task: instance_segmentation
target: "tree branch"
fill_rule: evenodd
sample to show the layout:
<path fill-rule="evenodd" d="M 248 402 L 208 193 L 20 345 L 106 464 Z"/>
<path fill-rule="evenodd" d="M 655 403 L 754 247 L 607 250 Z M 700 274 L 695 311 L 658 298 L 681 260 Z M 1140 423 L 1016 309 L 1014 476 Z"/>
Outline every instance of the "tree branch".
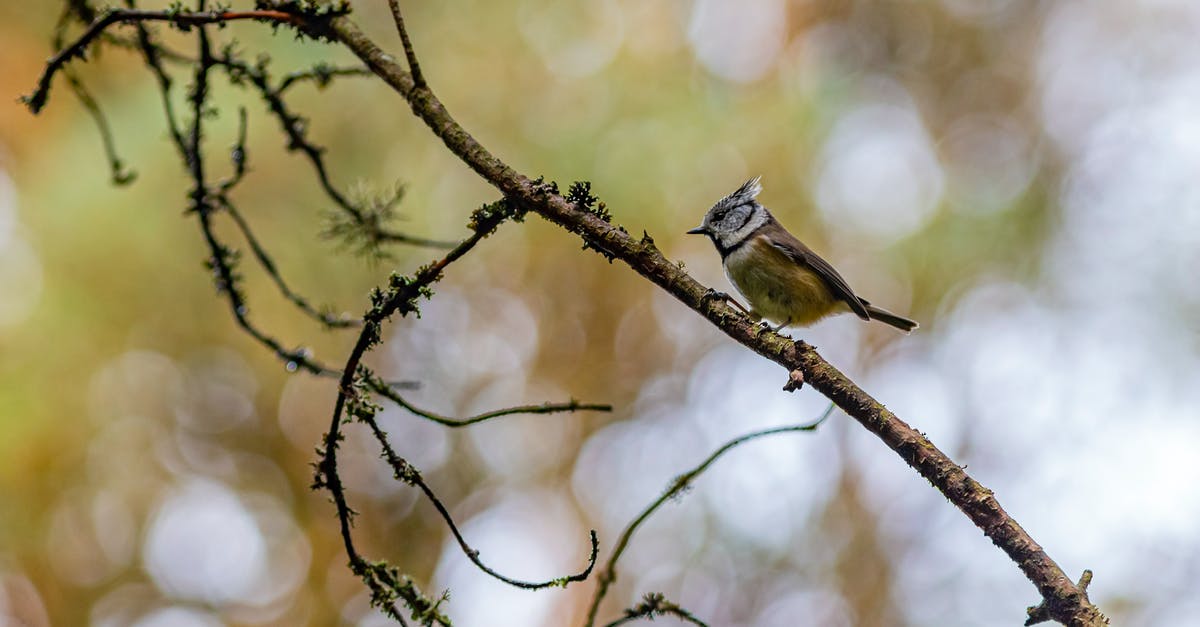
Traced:
<path fill-rule="evenodd" d="M 301 6 L 294 2 L 278 4 L 277 8 L 252 11 L 187 11 L 172 9 L 157 11 L 137 9 L 129 1 L 129 8 L 109 10 L 98 17 L 86 3 L 68 6 L 56 26 L 55 45 L 61 49 L 48 61 L 34 92 L 20 99 L 36 114 L 44 107 L 54 74 L 65 70 L 68 62 L 76 58 L 84 58 L 91 43 L 102 39 L 110 25 L 133 24 L 139 33 L 137 43 L 162 85 L 169 86 L 170 80 L 161 64 L 162 58 L 194 65 L 199 61 L 167 50 L 152 39 L 146 28 L 146 22 L 163 22 L 182 30 L 209 24 L 223 24 L 233 21 L 248 20 L 291 25 L 310 37 L 323 38 L 327 20 L 349 11 L 344 6 Z M 384 223 L 391 213 L 364 210 L 338 190 L 331 181 L 322 156 L 324 150 L 306 138 L 306 121 L 288 108 L 283 98 L 284 91 L 299 81 L 312 81 L 322 87 L 338 76 L 353 76 L 367 74 L 366 68 L 341 68 L 320 64 L 309 70 L 289 73 L 276 86 L 272 86 L 265 63 L 254 65 L 238 60 L 230 49 L 211 55 L 210 61 L 226 68 L 231 82 L 238 83 L 245 77 L 256 87 L 288 138 L 288 150 L 301 152 L 312 164 L 322 188 L 331 201 L 349 216 L 349 222 L 371 248 L 386 242 L 433 248 L 452 248 L 453 242 L 416 236 L 388 229 Z M 127 183 L 131 179 L 113 150 L 106 123 L 94 101 L 75 77 L 66 72 L 69 84 L 97 121 L 116 182 Z M 65 27 L 72 15 L 88 24 L 82 35 L 63 47 Z M 128 47 L 131 42 L 117 39 L 114 43 Z"/>
<path fill-rule="evenodd" d="M 404 22 L 403 16 L 399 6 L 398 0 L 388 0 L 390 10 L 399 35 L 402 41 L 402 46 L 404 50 L 407 63 L 415 86 L 419 88 L 425 87 L 426 83 Z"/>
<path fill-rule="evenodd" d="M 319 63 L 308 70 L 290 72 L 283 77 L 275 90 L 276 94 L 281 95 L 295 84 L 306 82 L 312 82 L 320 89 L 326 87 L 334 77 L 359 77 L 372 75 L 370 70 L 364 67 L 337 67 Z"/>
<path fill-rule="evenodd" d="M 417 311 L 416 301 L 431 295 L 430 286 L 441 278 L 443 269 L 463 257 L 507 219 L 521 219 L 522 212 L 512 209 L 504 200 L 475 210 L 471 222 L 472 234 L 442 258 L 421 268 L 411 277 L 393 274 L 386 291 L 377 289 L 372 293 L 372 307 L 363 317 L 364 325 L 344 368 L 330 425 L 319 453 L 313 486 L 327 488 L 333 497 L 340 524 L 343 541 L 353 571 L 363 577 L 371 588 L 373 605 L 388 609 L 394 585 L 381 585 L 369 578 L 370 564 L 356 551 L 351 530 L 354 513 L 348 504 L 337 466 L 337 449 L 343 437 L 341 430 L 345 414 L 367 424 L 381 445 L 397 479 L 418 487 L 435 506 L 468 558 L 485 573 L 508 584 L 525 589 L 541 589 L 585 580 L 591 573 L 598 555 L 598 540 L 594 531 L 590 532 L 591 553 L 586 568 L 578 573 L 542 582 L 527 582 L 507 577 L 485 565 L 478 557 L 478 552 L 467 544 L 445 507 L 423 480 L 415 467 L 396 455 L 374 418 L 378 408 L 364 397 L 372 375 L 360 367 L 363 356 L 381 341 L 382 323 L 396 313 L 403 315 Z"/>
<path fill-rule="evenodd" d="M 313 143 L 307 137 L 307 120 L 291 111 L 283 98 L 284 91 L 299 80 L 313 80 L 320 84 L 328 82 L 333 76 L 356 75 L 362 72 L 362 68 L 350 69 L 317 68 L 309 71 L 289 73 L 273 88 L 265 64 L 253 65 L 240 61 L 229 51 L 216 58 L 216 62 L 229 69 L 231 80 L 247 79 L 257 89 L 288 139 L 287 150 L 300 152 L 310 163 L 325 194 L 334 204 L 348 215 L 349 224 L 361 231 L 369 244 L 376 245 L 382 242 L 400 243 L 424 247 L 450 249 L 454 243 L 411 235 L 387 229 L 384 223 L 388 215 L 387 211 L 378 212 L 366 211 L 339 191 L 332 181 L 324 160 L 324 148 Z M 400 200 L 398 195 L 393 202 Z"/>
<path fill-rule="evenodd" d="M 585 581 L 594 568 L 598 555 L 598 538 L 594 530 L 590 531 L 591 552 L 587 564 L 583 570 L 575 574 L 539 582 L 529 582 L 508 577 L 489 567 L 480 560 L 478 551 L 469 545 L 445 506 L 423 479 L 418 470 L 394 452 L 385 433 L 381 430 L 376 421 L 372 419 L 367 422 L 377 440 L 382 444 L 385 458 L 393 469 L 394 478 L 419 488 L 434 506 L 468 559 L 484 572 L 496 579 L 513 586 L 528 590 L 536 590 L 556 586 L 564 586 L 568 583 Z"/>
<path fill-rule="evenodd" d="M 522 414 L 546 414 L 583 411 L 612 412 L 612 406 L 608 404 L 582 403 L 573 399 L 565 403 L 546 403 L 535 405 L 524 405 L 489 411 L 465 418 L 456 418 L 443 415 L 417 407 L 408 401 L 397 392 L 382 382 L 371 372 L 363 376 L 372 389 L 411 413 L 450 428 L 456 428 L 468 426 L 503 416 Z"/>
<path fill-rule="evenodd" d="M 329 23 L 332 34 L 408 101 L 413 111 L 443 141 L 449 150 L 512 201 L 583 238 L 585 243 L 612 258 L 618 259 L 714 324 L 734 340 L 790 371 L 799 369 L 810 384 L 885 443 L 954 504 L 1018 565 L 1042 596 L 1051 617 L 1069 625 L 1104 625 L 1108 621 L 1083 592 L 1002 507 L 991 491 L 977 482 L 925 437 L 887 409 L 819 355 L 813 347 L 801 341 L 794 342 L 774 332 L 767 332 L 724 302 L 706 296 L 710 291 L 661 254 L 647 234 L 637 241 L 622 228 L 609 222 L 600 213 L 572 203 L 549 187 L 519 173 L 492 154 L 459 125 L 427 86 L 418 86 L 408 72 L 364 35 L 349 18 L 339 17 Z"/>
<path fill-rule="evenodd" d="M 21 99 L 34 113 L 38 113 L 44 105 L 48 97 L 51 79 L 66 63 L 74 58 L 83 58 L 89 45 L 110 26 L 117 23 L 158 21 L 171 23 L 181 27 L 244 20 L 257 20 L 277 23 L 282 22 L 297 23 L 298 17 L 282 11 L 266 10 L 236 12 L 226 11 L 196 12 L 172 11 L 156 11 L 133 9 L 110 9 L 90 25 L 84 33 L 69 46 L 61 50 L 49 60 L 34 92 Z"/>

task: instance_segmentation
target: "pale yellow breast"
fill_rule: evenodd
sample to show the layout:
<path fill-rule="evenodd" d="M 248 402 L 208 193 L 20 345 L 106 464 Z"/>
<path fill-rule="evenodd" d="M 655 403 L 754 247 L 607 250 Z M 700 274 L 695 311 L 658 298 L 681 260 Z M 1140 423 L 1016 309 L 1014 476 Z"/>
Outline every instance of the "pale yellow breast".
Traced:
<path fill-rule="evenodd" d="M 792 325 L 807 325 L 833 313 L 838 313 L 849 309 L 845 303 L 834 298 L 823 280 L 807 267 L 796 263 L 769 243 L 763 236 L 758 236 L 725 257 L 723 265 L 729 280 L 759 315 L 775 323 L 787 322 Z"/>

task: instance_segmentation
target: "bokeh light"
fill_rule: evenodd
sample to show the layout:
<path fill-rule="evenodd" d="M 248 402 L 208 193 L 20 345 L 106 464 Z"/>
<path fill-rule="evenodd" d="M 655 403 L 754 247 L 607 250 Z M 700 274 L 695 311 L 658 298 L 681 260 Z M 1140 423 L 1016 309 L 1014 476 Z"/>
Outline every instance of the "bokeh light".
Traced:
<path fill-rule="evenodd" d="M 836 228 L 855 228 L 890 243 L 910 235 L 926 224 L 940 205 L 944 186 L 944 175 L 930 140 L 915 112 L 898 104 L 871 104 L 846 112 L 835 125 L 823 149 L 814 187 L 817 203 L 827 221 Z"/>
<path fill-rule="evenodd" d="M 782 45 L 786 28 L 785 5 L 781 0 L 762 0 L 749 7 L 733 0 L 700 0 L 693 5 L 688 37 L 697 58 L 706 69 L 725 79 L 738 82 L 748 82 L 760 78 L 770 70 Z"/>
<path fill-rule="evenodd" d="M 42 291 L 42 268 L 35 251 L 21 236 L 20 225 L 17 218 L 16 193 L 11 178 L 0 166 L 0 331 L 6 327 L 15 327 L 33 314 Z"/>

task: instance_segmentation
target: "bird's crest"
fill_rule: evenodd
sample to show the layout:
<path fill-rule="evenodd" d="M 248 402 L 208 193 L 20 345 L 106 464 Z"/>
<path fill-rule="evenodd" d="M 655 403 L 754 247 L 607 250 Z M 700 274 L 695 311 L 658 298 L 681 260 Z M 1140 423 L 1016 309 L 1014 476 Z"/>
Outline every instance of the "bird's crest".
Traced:
<path fill-rule="evenodd" d="M 717 204 L 727 206 L 737 206 L 754 200 L 762 190 L 760 182 L 761 176 L 756 176 L 742 184 L 738 189 L 720 200 Z"/>

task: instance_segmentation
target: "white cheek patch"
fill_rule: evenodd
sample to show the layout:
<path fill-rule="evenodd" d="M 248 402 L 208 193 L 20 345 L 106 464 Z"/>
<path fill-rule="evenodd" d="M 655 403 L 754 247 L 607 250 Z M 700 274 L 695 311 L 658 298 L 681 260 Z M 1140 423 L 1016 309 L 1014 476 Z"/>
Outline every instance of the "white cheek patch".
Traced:
<path fill-rule="evenodd" d="M 731 232 L 723 232 L 719 234 L 720 242 L 723 248 L 729 249 L 733 248 L 745 240 L 761 227 L 767 222 L 767 216 L 765 211 L 760 209 L 755 209 L 749 220 L 738 230 Z"/>

